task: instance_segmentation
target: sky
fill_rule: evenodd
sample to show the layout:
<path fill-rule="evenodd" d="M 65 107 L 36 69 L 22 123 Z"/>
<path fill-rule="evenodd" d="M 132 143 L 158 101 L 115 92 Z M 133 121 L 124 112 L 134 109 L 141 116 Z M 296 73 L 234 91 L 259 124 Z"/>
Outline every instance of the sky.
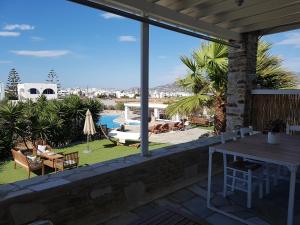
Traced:
<path fill-rule="evenodd" d="M 45 82 L 49 70 L 54 69 L 59 77 L 62 87 L 66 88 L 70 87 L 123 88 L 138 87 L 140 83 L 140 23 L 132 20 L 64 0 L 0 0 L 0 81 L 6 82 L 9 71 L 14 67 L 20 75 L 22 82 Z M 187 70 L 180 61 L 180 55 L 190 55 L 193 50 L 198 49 L 202 41 L 196 38 L 150 26 L 150 87 L 174 82 L 176 78 L 184 76 Z M 292 71 L 300 72 L 300 30 L 262 37 L 273 44 L 272 54 L 280 55 L 284 60 L 284 66 Z"/>

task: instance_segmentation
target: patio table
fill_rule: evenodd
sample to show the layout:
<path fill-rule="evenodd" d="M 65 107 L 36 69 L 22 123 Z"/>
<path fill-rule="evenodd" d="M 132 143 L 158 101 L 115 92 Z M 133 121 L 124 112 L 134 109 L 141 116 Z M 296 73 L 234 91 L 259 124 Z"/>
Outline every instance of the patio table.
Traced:
<path fill-rule="evenodd" d="M 45 160 L 44 163 L 44 164 L 50 167 L 55 169 L 55 160 L 58 159 L 63 158 L 64 156 L 60 154 L 56 153 L 54 154 L 50 154 L 50 155 L 46 153 L 42 153 L 38 155 L 41 156 L 39 157 L 46 159 L 50 160 L 49 161 L 49 162 L 48 164 Z"/>
<path fill-rule="evenodd" d="M 290 172 L 289 197 L 288 202 L 287 225 L 293 225 L 295 192 L 296 178 L 297 170 L 300 164 L 300 138 L 296 136 L 292 136 L 284 134 L 279 134 L 280 144 L 267 144 L 267 135 L 257 134 L 234 141 L 210 147 L 209 152 L 208 185 L 207 202 L 207 207 L 218 212 L 247 224 L 253 224 L 232 214 L 223 211 L 211 205 L 211 198 L 212 166 L 213 153 L 217 152 L 235 156 L 240 157 L 271 163 L 287 167 Z"/>

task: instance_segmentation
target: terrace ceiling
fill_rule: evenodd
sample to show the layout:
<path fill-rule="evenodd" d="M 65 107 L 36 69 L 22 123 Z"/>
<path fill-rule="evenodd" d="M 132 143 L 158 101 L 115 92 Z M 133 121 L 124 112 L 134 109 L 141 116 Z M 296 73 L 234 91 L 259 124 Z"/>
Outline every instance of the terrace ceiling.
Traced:
<path fill-rule="evenodd" d="M 147 16 L 149 19 L 169 24 L 175 27 L 179 27 L 190 31 L 228 40 L 236 40 L 240 39 L 240 34 L 245 32 L 258 31 L 263 35 L 296 29 L 300 28 L 300 1 L 292 0 L 203 0 L 70 0 L 84 4 L 93 3 L 109 6 L 130 13 L 141 16 Z M 243 2 L 239 7 L 238 3 L 239 1 Z"/>

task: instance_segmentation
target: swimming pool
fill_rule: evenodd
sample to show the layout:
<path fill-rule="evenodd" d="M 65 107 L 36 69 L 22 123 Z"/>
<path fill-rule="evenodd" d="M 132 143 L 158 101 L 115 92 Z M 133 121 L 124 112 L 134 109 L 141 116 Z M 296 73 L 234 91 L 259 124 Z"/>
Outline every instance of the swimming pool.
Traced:
<path fill-rule="evenodd" d="M 113 129 L 111 128 L 116 128 L 120 127 L 120 124 L 113 121 L 121 115 L 101 115 L 100 119 L 98 123 L 98 124 L 102 124 L 102 125 L 106 124 L 108 128 Z"/>

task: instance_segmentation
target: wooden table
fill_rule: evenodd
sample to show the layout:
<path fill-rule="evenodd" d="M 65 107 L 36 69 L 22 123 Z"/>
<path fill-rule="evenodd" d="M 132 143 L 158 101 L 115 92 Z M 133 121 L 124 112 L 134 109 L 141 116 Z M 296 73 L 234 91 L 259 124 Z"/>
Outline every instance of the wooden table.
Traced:
<path fill-rule="evenodd" d="M 65 157 L 63 155 L 56 153 L 52 155 L 48 155 L 47 153 L 42 153 L 38 155 L 42 158 L 47 159 L 47 161 L 44 161 L 44 164 L 50 167 L 55 169 L 55 160 Z M 49 161 L 49 163 L 46 162 Z"/>
<path fill-rule="evenodd" d="M 251 136 L 245 138 L 219 145 L 213 146 L 209 148 L 209 159 L 208 182 L 207 207 L 238 220 L 242 222 L 248 224 L 252 224 L 229 213 L 224 212 L 216 208 L 211 205 L 211 189 L 212 161 L 213 153 L 218 152 L 240 157 L 267 162 L 268 163 L 273 163 L 278 165 L 285 166 L 289 169 L 290 173 L 290 184 L 289 193 L 288 208 L 287 225 L 293 225 L 294 206 L 295 194 L 296 176 L 297 170 L 300 165 L 300 138 L 296 136 L 293 136 L 282 134 L 279 135 L 280 143 L 273 145 L 267 143 L 267 135 L 259 134 Z"/>

